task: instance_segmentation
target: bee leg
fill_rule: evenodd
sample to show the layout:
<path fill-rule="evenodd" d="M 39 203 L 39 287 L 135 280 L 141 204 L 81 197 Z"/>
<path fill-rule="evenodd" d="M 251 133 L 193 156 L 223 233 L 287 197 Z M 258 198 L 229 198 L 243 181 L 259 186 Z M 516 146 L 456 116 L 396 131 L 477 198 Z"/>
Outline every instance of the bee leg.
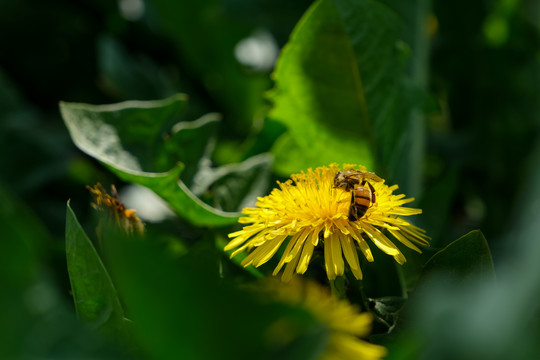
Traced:
<path fill-rule="evenodd" d="M 372 185 L 368 182 L 367 183 L 370 189 L 371 193 L 371 203 L 375 203 L 376 201 L 375 190 Z"/>
<path fill-rule="evenodd" d="M 349 209 L 349 213 L 348 217 L 349 221 L 355 221 L 358 219 L 356 209 L 355 202 L 354 191 L 351 195 L 351 204 Z"/>
<path fill-rule="evenodd" d="M 358 218 L 354 207 L 351 206 L 348 217 L 349 221 L 353 222 L 357 220 L 358 220 Z"/>

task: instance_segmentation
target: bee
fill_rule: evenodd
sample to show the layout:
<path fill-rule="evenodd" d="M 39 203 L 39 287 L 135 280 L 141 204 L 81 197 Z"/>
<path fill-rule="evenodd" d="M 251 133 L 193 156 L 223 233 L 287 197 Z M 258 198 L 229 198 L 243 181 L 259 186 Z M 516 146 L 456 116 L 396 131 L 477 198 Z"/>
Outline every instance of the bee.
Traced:
<path fill-rule="evenodd" d="M 370 206 L 376 202 L 375 189 L 368 180 L 375 181 L 382 181 L 382 179 L 372 172 L 364 172 L 356 170 L 344 170 L 337 173 L 334 178 L 334 188 L 340 188 L 351 192 L 351 199 L 349 211 L 349 221 L 355 221 L 364 216 Z"/>

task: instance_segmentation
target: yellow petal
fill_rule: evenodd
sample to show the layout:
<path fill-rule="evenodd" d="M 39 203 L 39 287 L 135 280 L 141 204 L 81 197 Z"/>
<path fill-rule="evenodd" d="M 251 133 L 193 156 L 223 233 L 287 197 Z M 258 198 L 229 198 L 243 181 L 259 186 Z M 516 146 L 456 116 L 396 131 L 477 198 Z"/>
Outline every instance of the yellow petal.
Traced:
<path fill-rule="evenodd" d="M 344 274 L 344 262 L 341 247 L 339 238 L 335 235 L 328 239 L 327 243 L 330 242 L 330 244 L 329 244 L 332 248 L 332 255 L 334 267 L 335 272 L 337 276 L 340 276 Z"/>
<path fill-rule="evenodd" d="M 296 236 L 289 240 L 289 242 L 285 249 L 279 262 L 273 272 L 273 276 L 277 275 L 277 274 L 285 263 L 288 256 L 295 242 L 298 237 Z"/>
<path fill-rule="evenodd" d="M 358 242 L 360 249 L 364 255 L 366 259 L 370 262 L 373 262 L 374 260 L 373 256 L 368 244 L 367 243 L 362 236 L 360 231 L 359 230 L 352 227 L 350 227 L 351 234 L 356 241 Z"/>
<path fill-rule="evenodd" d="M 276 238 L 266 243 L 253 251 L 250 255 L 254 254 L 257 250 L 259 254 L 253 257 L 253 266 L 258 267 L 267 262 L 277 251 L 281 246 L 287 235 L 283 235 Z"/>
<path fill-rule="evenodd" d="M 390 230 L 389 231 L 390 233 L 402 243 L 408 247 L 418 252 L 418 253 L 422 253 L 422 251 L 412 243 L 398 231 Z"/>
<path fill-rule="evenodd" d="M 291 280 L 294 270 L 296 267 L 298 263 L 300 256 L 301 252 L 298 252 L 297 256 L 294 257 L 286 266 L 282 276 L 282 281 L 287 282 Z"/>
<path fill-rule="evenodd" d="M 302 274 L 304 274 L 307 270 L 309 263 L 310 260 L 313 253 L 314 247 L 313 243 L 310 241 L 306 241 L 302 251 L 297 269 L 297 273 Z"/>
<path fill-rule="evenodd" d="M 364 222 L 363 226 L 365 230 L 364 231 L 370 238 L 377 247 L 387 254 L 392 256 L 396 256 L 401 254 L 400 250 L 381 232 L 377 229 L 369 224 L 365 223 Z"/>
<path fill-rule="evenodd" d="M 308 236 L 311 229 L 307 228 L 302 231 L 302 232 L 298 234 L 297 240 L 287 257 L 285 261 L 288 262 L 293 258 L 296 257 L 300 250 L 303 246 L 305 242 L 307 236 Z"/>
<path fill-rule="evenodd" d="M 336 277 L 335 266 L 332 254 L 332 248 L 330 244 L 328 244 L 328 239 L 326 239 L 324 245 L 324 252 L 325 266 L 327 274 L 329 280 L 334 280 Z"/>
<path fill-rule="evenodd" d="M 363 276 L 361 271 L 358 257 L 356 248 L 354 244 L 350 238 L 342 234 L 339 236 L 344 255 L 350 267 L 352 272 L 356 279 L 361 280 Z"/>

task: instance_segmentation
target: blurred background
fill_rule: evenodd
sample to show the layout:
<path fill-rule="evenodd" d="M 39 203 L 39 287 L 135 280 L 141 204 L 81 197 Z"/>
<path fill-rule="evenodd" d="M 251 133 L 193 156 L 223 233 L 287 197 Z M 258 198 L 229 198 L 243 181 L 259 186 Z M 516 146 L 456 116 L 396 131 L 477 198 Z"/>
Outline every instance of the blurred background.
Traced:
<path fill-rule="evenodd" d="M 215 0 L 193 1 L 159 0 L 51 0 L 0 0 L 0 182 L 2 258 L 12 257 L 5 265 L 4 280 L 23 289 L 25 267 L 38 267 L 50 286 L 41 285 L 31 290 L 51 299 L 50 304 L 70 302 L 64 250 L 65 205 L 68 198 L 82 222 L 90 215 L 90 196 L 85 187 L 96 182 L 119 183 L 101 165 L 75 148 L 60 116 L 57 102 L 62 101 L 102 104 L 131 100 L 159 99 L 181 92 L 189 95 L 190 104 L 186 118 L 195 119 L 206 113 L 215 112 L 223 114 L 213 160 L 218 165 L 241 161 L 252 155 L 268 151 L 285 129 L 266 118 L 270 105 L 263 96 L 273 85 L 271 74 L 281 49 L 286 43 L 293 28 L 310 4 L 310 0 Z M 414 64 L 425 89 L 423 111 L 426 127 L 421 190 L 413 192 L 424 212 L 421 222 L 439 248 L 472 229 L 481 229 L 490 244 L 496 268 L 504 259 L 512 245 L 506 240 L 521 223 L 524 207 L 538 212 L 537 184 L 532 181 L 540 163 L 539 143 L 540 113 L 540 3 L 532 0 L 435 1 L 415 1 L 413 8 L 428 15 L 419 23 L 417 17 L 405 18 L 402 26 L 423 26 L 430 41 L 422 48 L 424 60 Z M 31 264 L 16 259 L 17 245 L 4 243 L 6 238 L 31 240 L 34 251 Z M 386 4 L 402 15 L 400 1 L 386 0 Z M 282 178 L 287 175 L 275 171 L 274 178 Z"/>

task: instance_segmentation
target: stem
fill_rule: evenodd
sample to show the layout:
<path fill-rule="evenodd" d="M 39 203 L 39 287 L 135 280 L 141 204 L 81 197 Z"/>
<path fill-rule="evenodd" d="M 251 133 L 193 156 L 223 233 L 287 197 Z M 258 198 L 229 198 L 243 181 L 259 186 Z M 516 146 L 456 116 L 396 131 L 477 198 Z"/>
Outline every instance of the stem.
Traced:
<path fill-rule="evenodd" d="M 364 311 L 369 311 L 370 309 L 370 303 L 368 298 L 364 290 L 363 282 L 361 280 L 360 283 L 359 290 L 360 294 L 363 308 Z"/>
<path fill-rule="evenodd" d="M 411 68 L 411 75 L 413 83 L 420 89 L 427 90 L 429 75 L 429 64 L 430 42 L 429 36 L 426 29 L 426 22 L 431 9 L 431 0 L 417 0 L 415 4 L 415 9 L 414 13 L 416 26 L 412 30 L 412 45 L 413 54 Z M 412 137 L 410 142 L 411 146 L 407 161 L 413 171 L 409 171 L 407 180 L 408 188 L 408 192 L 414 196 L 420 196 L 421 192 L 422 181 L 421 177 L 422 173 L 421 168 L 425 152 L 426 142 L 426 120 L 420 108 L 416 107 L 410 114 L 409 132 Z"/>
<path fill-rule="evenodd" d="M 335 279 L 330 281 L 331 292 L 333 296 L 337 299 L 342 299 L 346 298 L 345 294 L 344 277 L 340 276 Z"/>

